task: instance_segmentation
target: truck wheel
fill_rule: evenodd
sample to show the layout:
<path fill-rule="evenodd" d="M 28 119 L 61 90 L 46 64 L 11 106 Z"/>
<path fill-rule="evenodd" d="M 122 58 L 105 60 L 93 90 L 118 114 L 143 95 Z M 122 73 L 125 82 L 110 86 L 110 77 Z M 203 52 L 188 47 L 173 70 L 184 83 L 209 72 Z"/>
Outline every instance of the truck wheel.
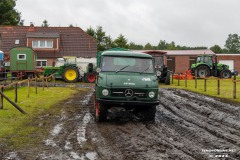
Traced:
<path fill-rule="evenodd" d="M 210 75 L 210 70 L 205 66 L 199 66 L 197 69 L 197 77 L 204 78 L 205 77 L 209 77 Z"/>
<path fill-rule="evenodd" d="M 98 102 L 95 102 L 95 118 L 97 122 L 103 122 L 107 120 L 107 111 L 108 113 L 107 107 L 102 104 Z"/>
<path fill-rule="evenodd" d="M 86 74 L 85 77 L 85 82 L 90 83 L 94 83 L 96 78 L 95 75 L 95 73 L 94 72 L 90 72 Z"/>
<path fill-rule="evenodd" d="M 79 78 L 79 72 L 77 68 L 75 67 L 69 67 L 65 68 L 62 76 L 64 81 L 67 82 L 76 82 Z"/>
<path fill-rule="evenodd" d="M 166 85 L 170 85 L 170 72 L 167 72 L 166 78 L 165 79 L 165 83 Z"/>
<path fill-rule="evenodd" d="M 231 78 L 232 75 L 230 70 L 226 69 L 224 71 L 223 69 L 220 73 L 220 77 L 223 78 Z"/>
<path fill-rule="evenodd" d="M 144 122 L 145 121 L 155 121 L 156 107 L 157 106 L 149 106 L 148 108 L 143 110 L 142 113 Z"/>

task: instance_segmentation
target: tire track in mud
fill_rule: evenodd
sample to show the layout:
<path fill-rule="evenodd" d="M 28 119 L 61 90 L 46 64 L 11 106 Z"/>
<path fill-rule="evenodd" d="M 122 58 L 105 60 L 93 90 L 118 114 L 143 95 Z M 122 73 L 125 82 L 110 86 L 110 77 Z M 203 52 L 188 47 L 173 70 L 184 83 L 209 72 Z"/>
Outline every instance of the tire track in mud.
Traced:
<path fill-rule="evenodd" d="M 78 95 L 65 103 L 60 116 L 49 134 L 48 138 L 44 140 L 43 145 L 40 151 L 31 157 L 21 158 L 21 155 L 16 152 L 10 152 L 8 157 L 14 157 L 18 159 L 71 159 L 76 160 L 80 159 L 101 160 L 127 160 L 131 159 L 162 160 L 173 160 L 177 159 L 182 160 L 205 160 L 220 159 L 216 156 L 225 156 L 220 158 L 225 159 L 236 160 L 240 159 L 240 104 L 229 104 L 216 99 L 182 90 L 170 89 L 160 89 L 159 93 L 160 97 L 160 104 L 157 108 L 155 122 L 142 122 L 136 117 L 126 121 L 112 120 L 102 123 L 96 123 L 93 117 L 93 90 L 89 91 L 86 95 Z"/>
<path fill-rule="evenodd" d="M 74 107 L 76 106 L 80 108 L 72 110 L 74 111 L 64 109 L 64 110 L 58 124 L 55 125 L 52 131 L 49 139 L 45 140 L 45 144 L 46 146 L 43 152 L 38 155 L 37 158 L 42 159 L 79 159 L 95 159 L 96 155 L 95 151 L 88 151 L 92 148 L 86 148 L 86 143 L 88 143 L 86 137 L 86 128 L 88 124 L 91 121 L 92 117 L 89 111 L 89 107 L 88 107 L 90 99 L 93 95 L 93 91 L 91 91 L 86 95 L 85 95 L 83 99 L 78 101 L 70 101 L 65 103 L 66 106 Z M 51 142 L 53 143 L 46 143 Z"/>
<path fill-rule="evenodd" d="M 185 91 L 170 89 L 160 89 L 160 104 L 157 108 L 156 121 L 155 123 L 143 123 L 136 120 L 130 121 L 123 124 L 119 124 L 114 122 L 107 122 L 98 125 L 98 130 L 109 146 L 113 146 L 118 149 L 118 153 L 121 157 L 116 156 L 108 157 L 98 152 L 101 159 L 173 159 L 200 159 L 219 159 L 219 155 L 223 157 L 220 159 L 240 159 L 240 140 L 239 113 L 240 109 L 239 105 L 231 105 L 209 97 Z"/>

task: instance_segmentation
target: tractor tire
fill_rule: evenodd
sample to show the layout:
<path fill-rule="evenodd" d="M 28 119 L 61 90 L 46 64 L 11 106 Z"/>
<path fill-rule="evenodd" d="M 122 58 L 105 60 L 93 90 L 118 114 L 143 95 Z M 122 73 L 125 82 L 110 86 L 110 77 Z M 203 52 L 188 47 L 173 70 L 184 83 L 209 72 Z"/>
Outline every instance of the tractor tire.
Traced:
<path fill-rule="evenodd" d="M 95 120 L 98 122 L 103 122 L 107 120 L 107 115 L 108 111 L 107 107 L 100 103 L 95 101 L 94 105 L 95 107 Z"/>
<path fill-rule="evenodd" d="M 65 68 L 63 73 L 62 76 L 63 80 L 68 83 L 72 83 L 77 81 L 79 78 L 79 72 L 77 68 L 75 67 L 69 67 Z"/>
<path fill-rule="evenodd" d="M 230 70 L 226 69 L 225 69 L 221 71 L 220 74 L 220 78 L 231 78 L 232 76 L 232 74 Z"/>
<path fill-rule="evenodd" d="M 208 67 L 206 66 L 200 66 L 196 69 L 197 71 L 197 77 L 204 78 L 205 77 L 209 77 L 210 75 L 210 71 Z"/>
<path fill-rule="evenodd" d="M 154 122 L 155 121 L 156 107 L 157 106 L 150 106 L 146 109 L 143 109 L 142 111 L 143 119 L 141 120 L 146 121 L 153 121 Z"/>
<path fill-rule="evenodd" d="M 88 72 L 87 74 L 86 72 L 85 78 L 85 82 L 90 83 L 94 83 L 96 79 L 96 74 L 93 72 Z"/>
<path fill-rule="evenodd" d="M 165 83 L 166 85 L 170 85 L 170 72 L 167 72 L 166 78 L 165 79 Z"/>

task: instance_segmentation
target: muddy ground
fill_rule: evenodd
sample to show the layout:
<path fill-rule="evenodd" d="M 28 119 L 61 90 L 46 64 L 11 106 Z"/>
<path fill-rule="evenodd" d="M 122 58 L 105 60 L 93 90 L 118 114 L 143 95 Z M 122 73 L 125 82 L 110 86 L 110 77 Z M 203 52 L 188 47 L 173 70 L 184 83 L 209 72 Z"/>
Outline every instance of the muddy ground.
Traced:
<path fill-rule="evenodd" d="M 17 159 L 21 160 L 30 159 L 49 160 L 47 159 L 62 160 L 72 159 L 75 160 L 82 159 L 99 160 L 123 160 L 139 159 L 160 160 L 190 160 L 195 159 L 199 160 L 210 159 L 223 159 L 240 160 L 240 104 L 233 104 L 209 97 L 181 90 L 169 89 L 161 89 L 159 90 L 161 104 L 157 107 L 155 122 L 143 122 L 136 116 L 128 113 L 128 117 L 125 119 L 120 115 L 125 111 L 112 110 L 109 116 L 109 121 L 102 123 L 96 123 L 93 117 L 91 108 L 93 107 L 93 89 L 90 88 L 85 94 L 80 93 L 64 102 L 60 103 L 61 111 L 60 115 L 56 115 L 54 119 L 49 117 L 48 115 L 39 117 L 38 124 L 40 127 L 42 119 L 51 121 L 52 128 L 49 132 L 48 136 L 41 140 L 41 145 L 36 145 L 37 147 L 31 145 L 18 150 L 6 150 L 1 152 L 0 159 Z M 35 133 L 37 138 L 42 133 Z"/>

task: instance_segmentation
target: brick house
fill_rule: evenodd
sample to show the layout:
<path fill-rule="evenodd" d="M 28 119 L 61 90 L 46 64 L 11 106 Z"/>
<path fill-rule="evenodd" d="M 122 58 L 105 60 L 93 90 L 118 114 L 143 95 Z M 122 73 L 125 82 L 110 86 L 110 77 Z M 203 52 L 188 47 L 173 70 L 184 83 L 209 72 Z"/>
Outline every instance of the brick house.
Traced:
<path fill-rule="evenodd" d="M 225 64 L 229 65 L 229 69 L 232 70 L 240 72 L 240 54 L 217 54 L 217 58 L 219 62 Z"/>
<path fill-rule="evenodd" d="M 97 49 L 97 44 L 96 40 L 85 32 L 79 27 L 36 27 L 32 25 L 30 26 L 0 26 L 0 50 L 2 50 L 6 56 L 4 60 L 9 60 L 9 53 L 11 48 L 18 46 L 25 46 L 33 48 L 37 54 L 38 58 L 38 66 L 51 66 L 55 64 L 56 58 L 60 58 L 64 56 L 89 57 L 96 57 Z"/>

